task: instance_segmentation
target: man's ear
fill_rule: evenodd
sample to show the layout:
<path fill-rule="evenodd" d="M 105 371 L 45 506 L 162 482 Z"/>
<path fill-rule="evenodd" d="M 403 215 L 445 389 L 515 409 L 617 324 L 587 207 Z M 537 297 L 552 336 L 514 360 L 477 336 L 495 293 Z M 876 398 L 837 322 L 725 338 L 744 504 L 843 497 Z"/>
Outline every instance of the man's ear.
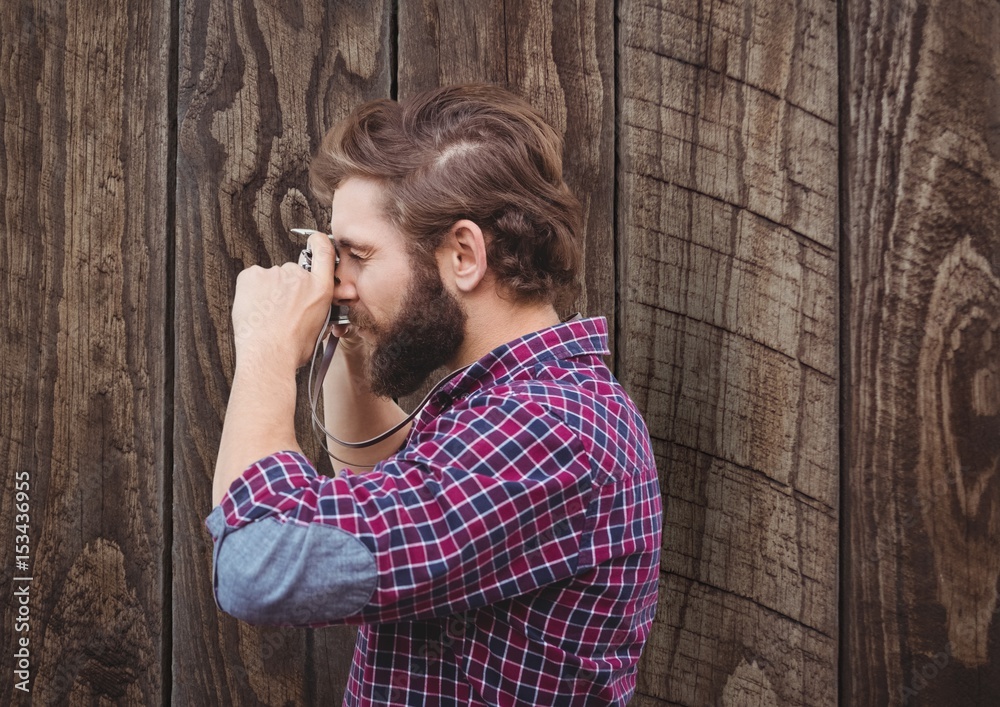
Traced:
<path fill-rule="evenodd" d="M 441 259 L 442 276 L 451 280 L 459 291 L 468 293 L 473 291 L 486 276 L 487 264 L 485 237 L 481 228 L 474 221 L 463 219 L 454 223 L 445 238 L 440 251 Z"/>

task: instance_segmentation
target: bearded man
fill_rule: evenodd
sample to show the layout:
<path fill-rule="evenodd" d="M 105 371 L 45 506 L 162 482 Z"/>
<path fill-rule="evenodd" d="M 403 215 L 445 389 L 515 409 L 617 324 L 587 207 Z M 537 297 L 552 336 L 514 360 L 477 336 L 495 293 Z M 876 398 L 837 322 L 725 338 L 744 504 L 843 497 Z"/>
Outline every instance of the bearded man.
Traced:
<path fill-rule="evenodd" d="M 219 607 L 246 622 L 310 626 L 349 623 L 361 625 L 344 704 L 527 705 L 625 704 L 635 690 L 637 664 L 655 613 L 662 517 L 657 474 L 646 427 L 635 406 L 601 360 L 608 352 L 604 318 L 561 320 L 557 313 L 578 289 L 580 206 L 562 179 L 561 139 L 531 106 L 496 86 L 464 85 L 426 91 L 402 102 L 379 100 L 361 106 L 327 134 L 310 168 L 313 190 L 331 205 L 330 233 L 311 234 L 312 266 L 251 267 L 239 275 L 232 313 L 237 363 L 215 471 L 212 513 L 206 521 L 215 541 L 214 586 Z M 336 476 L 322 477 L 302 454 L 294 433 L 295 371 L 310 359 L 314 344 L 326 332 L 337 345 L 323 388 L 326 426 L 341 440 L 369 439 L 407 419 L 393 398 L 414 392 L 441 365 L 457 371 L 398 432 L 363 449 L 329 443 Z M 347 307 L 350 325 L 327 325 L 332 306 Z"/>

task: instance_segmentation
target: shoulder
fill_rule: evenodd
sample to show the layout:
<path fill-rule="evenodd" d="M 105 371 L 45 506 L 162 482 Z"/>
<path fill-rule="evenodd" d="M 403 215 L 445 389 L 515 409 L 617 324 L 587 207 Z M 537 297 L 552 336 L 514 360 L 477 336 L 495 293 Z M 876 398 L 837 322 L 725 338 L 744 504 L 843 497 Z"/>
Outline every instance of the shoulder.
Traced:
<path fill-rule="evenodd" d="M 531 444 L 543 439 L 549 445 L 556 441 L 588 467 L 598 484 L 634 474 L 655 473 L 655 464 L 645 423 L 632 401 L 607 369 L 598 370 L 588 367 L 582 371 L 572 366 L 540 364 L 531 375 L 482 390 L 460 401 L 441 419 L 437 431 L 451 434 L 473 430 L 480 436 L 489 435 L 507 446 Z"/>
<path fill-rule="evenodd" d="M 401 464 L 417 464 L 426 469 L 451 470 L 447 473 L 483 475 L 513 480 L 545 480 L 556 468 L 580 479 L 589 478 L 591 470 L 587 451 L 579 435 L 536 395 L 504 386 L 497 386 L 454 401 L 446 410 L 412 430 L 405 446 L 394 459 Z"/>

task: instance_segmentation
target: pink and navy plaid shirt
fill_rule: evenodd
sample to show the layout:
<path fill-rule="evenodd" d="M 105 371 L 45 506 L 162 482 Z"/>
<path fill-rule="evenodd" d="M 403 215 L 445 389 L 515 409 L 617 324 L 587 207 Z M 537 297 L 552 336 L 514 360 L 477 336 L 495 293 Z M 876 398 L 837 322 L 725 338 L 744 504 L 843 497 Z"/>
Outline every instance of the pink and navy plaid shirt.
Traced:
<path fill-rule="evenodd" d="M 280 451 L 246 469 L 207 521 L 215 541 L 215 590 L 222 609 L 254 622 L 316 626 L 339 622 L 361 624 L 345 701 L 347 705 L 624 705 L 635 691 L 637 663 L 655 614 L 662 519 L 660 492 L 647 430 L 635 406 L 601 360 L 608 352 L 605 320 L 598 318 L 568 322 L 534 333 L 496 349 L 445 386 L 416 418 L 403 448 L 369 473 L 322 477 L 301 454 Z"/>

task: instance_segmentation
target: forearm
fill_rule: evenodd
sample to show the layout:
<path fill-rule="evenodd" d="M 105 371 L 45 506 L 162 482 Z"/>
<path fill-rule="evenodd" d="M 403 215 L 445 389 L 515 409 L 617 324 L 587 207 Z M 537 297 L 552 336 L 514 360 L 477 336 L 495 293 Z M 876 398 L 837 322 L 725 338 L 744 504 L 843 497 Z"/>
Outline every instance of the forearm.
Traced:
<path fill-rule="evenodd" d="M 238 363 L 227 409 L 213 481 L 213 506 L 219 504 L 232 482 L 242 474 L 244 470 L 260 459 L 281 450 L 300 451 L 294 428 L 296 389 L 294 370 L 277 370 L 255 365 Z"/>
<path fill-rule="evenodd" d="M 393 400 L 375 396 L 367 388 L 362 371 L 352 366 L 348 359 L 338 351 L 333 360 L 324 382 L 324 421 L 328 430 L 342 440 L 354 442 L 370 439 L 393 427 L 406 417 L 404 412 Z M 332 454 L 351 463 L 349 465 L 331 457 L 333 468 L 338 471 L 347 465 L 356 471 L 366 471 L 350 465 L 372 465 L 389 457 L 399 449 L 409 429 L 408 425 L 388 439 L 374 446 L 360 449 L 342 446 L 328 439 L 328 446 Z"/>

